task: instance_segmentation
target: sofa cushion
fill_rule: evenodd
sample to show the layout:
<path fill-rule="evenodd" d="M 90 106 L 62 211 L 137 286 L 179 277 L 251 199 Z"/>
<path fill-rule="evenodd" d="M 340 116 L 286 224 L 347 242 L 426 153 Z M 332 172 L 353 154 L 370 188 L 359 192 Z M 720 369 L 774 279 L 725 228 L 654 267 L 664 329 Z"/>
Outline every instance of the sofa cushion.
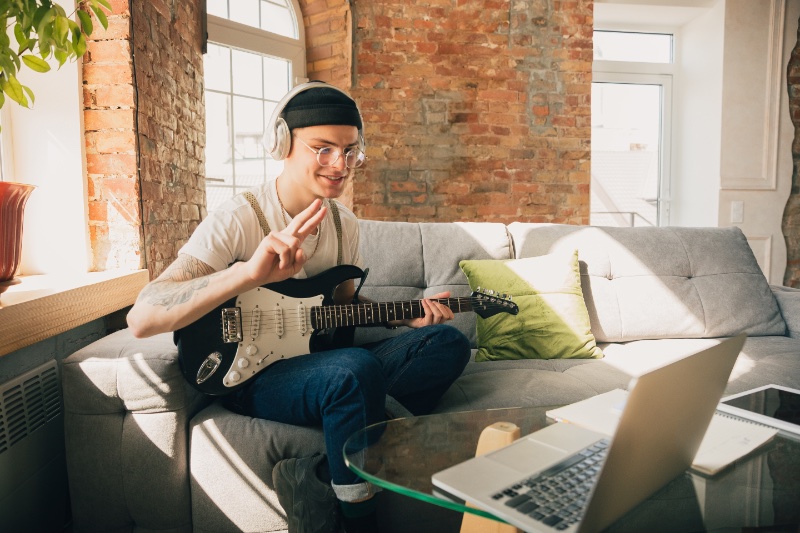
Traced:
<path fill-rule="evenodd" d="M 189 428 L 191 439 L 190 465 L 191 475 L 192 520 L 195 532 L 210 533 L 233 531 L 255 532 L 284 530 L 286 526 L 285 514 L 278 501 L 272 481 L 272 471 L 277 461 L 292 457 L 305 457 L 325 452 L 322 427 L 300 427 L 236 414 L 215 403 L 192 419 Z"/>
<path fill-rule="evenodd" d="M 511 359 L 596 358 L 603 356 L 591 332 L 589 318 L 582 293 L 577 251 L 514 260 L 464 260 L 459 263 L 473 289 L 491 287 L 510 295 L 520 311 L 516 314 L 501 313 L 487 318 L 477 318 L 478 351 L 476 361 Z"/>
<path fill-rule="evenodd" d="M 470 290 L 467 281 L 458 264 L 461 259 L 512 259 L 512 245 L 505 225 L 498 223 L 415 223 L 360 220 L 360 251 L 364 266 L 370 269 L 361 294 L 375 301 L 417 300 L 444 291 L 450 291 L 452 296 L 469 296 Z M 471 313 L 459 313 L 451 323 L 470 338 L 472 346 L 476 346 L 475 315 Z M 361 344 L 374 341 L 387 336 L 389 332 L 381 328 L 356 328 L 356 343 Z"/>
<path fill-rule="evenodd" d="M 72 508 L 75 529 L 81 531 L 127 531 L 133 529 L 168 531 L 191 531 L 190 497 L 188 483 L 188 447 L 185 435 L 189 419 L 209 401 L 187 384 L 180 371 L 176 348 L 169 333 L 137 340 L 127 328 L 100 339 L 69 356 L 62 364 L 62 380 L 64 399 L 64 431 Z"/>
<path fill-rule="evenodd" d="M 786 327 L 774 297 L 741 230 L 737 227 L 719 228 L 609 228 L 515 222 L 508 226 L 519 258 L 543 255 L 560 250 L 579 250 L 583 289 L 595 336 L 599 342 L 620 342 L 639 339 L 727 337 L 743 332 L 750 336 L 784 335 Z"/>
<path fill-rule="evenodd" d="M 450 387 L 436 407 L 435 413 L 499 408 L 557 406 L 573 403 L 615 388 L 626 387 L 630 379 L 625 373 L 602 363 L 602 359 L 563 360 L 532 360 L 528 359 L 485 362 L 470 362 L 461 377 Z"/>

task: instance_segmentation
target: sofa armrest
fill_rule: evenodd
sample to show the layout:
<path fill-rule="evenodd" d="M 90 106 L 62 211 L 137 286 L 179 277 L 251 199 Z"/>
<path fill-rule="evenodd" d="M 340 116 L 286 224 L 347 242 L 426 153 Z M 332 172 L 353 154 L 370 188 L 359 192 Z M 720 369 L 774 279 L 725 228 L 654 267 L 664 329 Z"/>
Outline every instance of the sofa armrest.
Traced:
<path fill-rule="evenodd" d="M 783 286 L 769 285 L 778 303 L 780 311 L 783 317 L 787 327 L 786 335 L 793 338 L 800 338 L 800 289 L 796 289 Z"/>
<path fill-rule="evenodd" d="M 123 531 L 143 527 L 150 530 L 192 531 L 188 461 L 188 420 L 209 401 L 186 383 L 180 371 L 176 348 L 169 333 L 146 339 L 137 339 L 126 329 L 103 338 L 76 352 L 64 360 L 62 370 L 66 456 L 75 531 Z"/>

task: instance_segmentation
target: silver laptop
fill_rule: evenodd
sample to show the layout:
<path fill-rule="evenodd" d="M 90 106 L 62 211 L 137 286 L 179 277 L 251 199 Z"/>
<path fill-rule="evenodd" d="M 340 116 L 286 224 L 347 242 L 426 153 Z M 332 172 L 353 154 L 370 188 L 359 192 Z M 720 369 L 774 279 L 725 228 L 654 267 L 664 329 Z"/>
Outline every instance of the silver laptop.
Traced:
<path fill-rule="evenodd" d="M 592 532 L 605 528 L 687 469 L 691 464 L 723 393 L 746 336 L 743 334 L 642 375 L 632 382 L 615 434 L 611 437 L 565 423 L 556 423 L 526 436 L 503 448 L 469 460 L 434 474 L 432 480 L 436 488 L 485 510 L 526 531 L 571 531 Z"/>

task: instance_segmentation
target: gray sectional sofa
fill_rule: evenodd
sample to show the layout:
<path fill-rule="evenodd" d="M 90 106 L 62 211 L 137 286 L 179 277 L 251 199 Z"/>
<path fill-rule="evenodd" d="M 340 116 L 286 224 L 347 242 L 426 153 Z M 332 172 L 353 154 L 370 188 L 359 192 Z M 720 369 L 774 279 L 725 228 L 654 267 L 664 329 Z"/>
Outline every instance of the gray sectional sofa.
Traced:
<path fill-rule="evenodd" d="M 472 362 L 442 399 L 438 413 L 502 407 L 567 404 L 627 384 L 635 374 L 743 331 L 749 336 L 728 384 L 728 394 L 771 383 L 800 388 L 800 290 L 769 286 L 739 228 L 608 228 L 518 223 L 410 223 L 362 221 L 362 253 L 370 271 L 362 293 L 377 301 L 416 299 L 447 289 L 459 297 L 471 292 L 458 264 L 461 259 L 515 259 L 578 249 L 581 271 L 581 283 L 593 333 L 605 355 L 602 359 L 523 360 Z M 244 417 L 227 411 L 183 382 L 171 334 L 138 341 L 125 329 L 83 348 L 65 360 L 62 368 L 68 469 L 75 531 L 207 532 L 284 530 L 284 515 L 273 489 L 271 471 L 277 461 L 324 451 L 321 431 Z M 458 527 L 459 515 L 399 495 L 381 502 L 382 521 L 397 531 L 445 530 Z M 452 322 L 476 342 L 475 315 L 463 312 Z M 359 330 L 359 342 L 394 333 L 378 327 Z"/>

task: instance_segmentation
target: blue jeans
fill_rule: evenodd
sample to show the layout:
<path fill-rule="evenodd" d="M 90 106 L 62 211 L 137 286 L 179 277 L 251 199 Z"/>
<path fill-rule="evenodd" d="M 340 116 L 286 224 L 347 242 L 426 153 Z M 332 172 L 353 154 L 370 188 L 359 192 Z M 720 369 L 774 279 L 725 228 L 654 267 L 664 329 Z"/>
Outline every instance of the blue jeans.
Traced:
<path fill-rule="evenodd" d="M 444 393 L 461 373 L 470 357 L 469 342 L 463 334 L 449 325 L 435 325 L 408 331 L 401 335 L 363 346 L 324 351 L 293 358 L 271 365 L 252 380 L 250 384 L 227 397 L 227 406 L 237 412 L 259 418 L 295 425 L 322 426 L 333 486 L 338 498 L 345 501 L 357 501 L 370 495 L 371 488 L 346 467 L 342 452 L 345 441 L 354 433 L 369 425 L 385 420 L 385 396 L 390 394 L 415 415 L 429 414 Z"/>

